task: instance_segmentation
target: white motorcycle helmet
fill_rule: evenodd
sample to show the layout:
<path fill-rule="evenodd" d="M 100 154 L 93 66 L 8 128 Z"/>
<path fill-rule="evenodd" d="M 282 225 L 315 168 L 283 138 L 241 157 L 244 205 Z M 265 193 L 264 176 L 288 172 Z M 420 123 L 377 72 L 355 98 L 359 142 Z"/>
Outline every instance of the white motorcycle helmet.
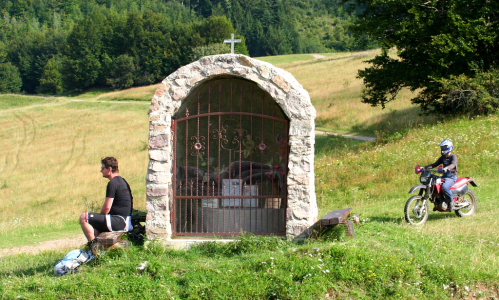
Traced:
<path fill-rule="evenodd" d="M 446 155 L 447 154 L 453 150 L 453 144 L 451 140 L 443 140 L 439 145 L 440 148 L 441 146 L 441 153 L 442 155 Z"/>

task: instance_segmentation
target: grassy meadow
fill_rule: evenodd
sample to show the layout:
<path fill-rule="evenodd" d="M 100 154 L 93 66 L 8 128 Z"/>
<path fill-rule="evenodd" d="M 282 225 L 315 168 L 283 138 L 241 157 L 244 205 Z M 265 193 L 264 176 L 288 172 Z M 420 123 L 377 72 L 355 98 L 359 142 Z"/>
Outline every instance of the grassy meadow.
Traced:
<path fill-rule="evenodd" d="M 130 103 L 114 103 L 73 101 L 66 98 L 51 98 L 1 95 L 0 100 L 0 139 L 2 146 L 0 150 L 0 204 L 2 208 L 0 215 L 0 248 L 12 247 L 74 234 L 80 230 L 76 221 L 80 213 L 85 211 L 99 209 L 105 196 L 106 179 L 100 176 L 100 158 L 107 156 L 115 156 L 120 158 L 121 175 L 129 181 L 134 194 L 136 208 L 145 208 L 145 172 L 148 162 L 147 147 L 148 133 L 147 118 L 148 102 Z"/>
<path fill-rule="evenodd" d="M 399 131 L 403 131 L 421 123 L 435 122 L 435 117 L 419 117 L 420 109 L 411 104 L 410 99 L 412 95 L 410 91 L 404 89 L 397 98 L 396 102 L 388 103 L 384 110 L 380 107 L 374 108 L 367 104 L 361 103 L 360 95 L 363 89 L 362 80 L 357 78 L 357 71 L 366 67 L 365 61 L 374 57 L 379 50 L 373 50 L 357 53 L 333 53 L 325 54 L 326 58 L 316 59 L 309 54 L 305 54 L 257 58 L 282 68 L 291 73 L 304 87 L 308 92 L 317 111 L 316 128 L 321 130 L 353 134 L 377 135 L 382 136 L 390 135 Z M 289 61 L 284 60 L 289 56 Z"/>
<path fill-rule="evenodd" d="M 499 186 L 495 172 L 499 167 L 499 119 L 498 115 L 442 120 L 419 116 L 419 109 L 410 104 L 408 91 L 384 110 L 360 103 L 361 84 L 355 73 L 374 52 L 330 54 L 319 60 L 309 55 L 296 55 L 260 58 L 290 71 L 310 94 L 318 113 L 318 128 L 337 132 L 379 135 L 384 138 L 377 143 L 363 142 L 336 136 L 316 136 L 316 191 L 320 218 L 332 210 L 348 207 L 360 215 L 361 226 L 355 228 L 355 238 L 349 238 L 340 226 L 327 230 L 316 230 L 312 238 L 302 243 L 295 243 L 271 237 L 261 238 L 249 235 L 228 244 L 203 243 L 185 251 L 166 249 L 154 243 L 138 244 L 126 250 L 113 250 L 83 266 L 80 273 L 54 278 L 52 268 L 69 250 L 61 249 L 36 255 L 24 254 L 0 257 L 0 299 L 79 299 L 83 298 L 166 299 L 499 299 L 499 228 L 495 198 Z M 0 96 L 0 233 L 0 248 L 30 244 L 62 236 L 81 235 L 77 220 L 80 212 L 100 208 L 106 183 L 99 173 L 100 157 L 114 155 L 120 160 L 121 175 L 128 180 L 134 193 L 135 207 L 145 208 L 145 175 L 147 163 L 148 105 L 140 96 L 154 91 L 154 87 L 145 87 L 126 92 L 90 92 L 70 98 L 50 98 L 7 95 Z M 434 162 L 439 156 L 438 143 L 445 138 L 453 139 L 459 162 L 460 176 L 472 176 L 479 186 L 473 189 L 479 201 L 476 215 L 459 219 L 455 214 L 432 212 L 424 227 L 407 226 L 403 218 L 403 208 L 410 188 L 419 182 L 413 166 Z M 143 272 L 135 268 L 143 261 L 150 262 Z"/>

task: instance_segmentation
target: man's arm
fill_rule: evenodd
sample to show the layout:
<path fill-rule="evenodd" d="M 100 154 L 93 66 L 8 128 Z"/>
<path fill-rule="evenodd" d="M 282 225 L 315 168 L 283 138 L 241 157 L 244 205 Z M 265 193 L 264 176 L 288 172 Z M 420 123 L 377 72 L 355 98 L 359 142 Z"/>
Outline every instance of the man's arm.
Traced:
<path fill-rule="evenodd" d="M 442 155 L 441 157 L 439 157 L 435 163 L 428 165 L 423 168 L 427 169 L 431 169 L 440 164 L 442 159 Z"/>
<path fill-rule="evenodd" d="M 101 210 L 101 214 L 108 214 L 112 206 L 114 199 L 115 198 L 110 198 L 106 197 L 105 200 L 104 204 Z"/>

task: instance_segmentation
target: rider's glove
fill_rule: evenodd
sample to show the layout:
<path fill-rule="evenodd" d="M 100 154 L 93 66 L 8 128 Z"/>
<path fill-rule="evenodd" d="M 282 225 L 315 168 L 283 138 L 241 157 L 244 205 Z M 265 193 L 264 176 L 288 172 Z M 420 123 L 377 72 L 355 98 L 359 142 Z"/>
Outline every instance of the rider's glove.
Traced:
<path fill-rule="evenodd" d="M 447 167 L 444 167 L 443 170 L 443 172 L 447 172 Z"/>

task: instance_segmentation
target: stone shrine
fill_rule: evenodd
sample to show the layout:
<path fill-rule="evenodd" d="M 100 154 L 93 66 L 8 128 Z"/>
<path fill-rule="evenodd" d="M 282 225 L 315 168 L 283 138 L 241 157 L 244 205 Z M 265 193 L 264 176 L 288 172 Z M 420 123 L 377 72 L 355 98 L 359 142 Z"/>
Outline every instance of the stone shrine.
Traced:
<path fill-rule="evenodd" d="M 314 183 L 314 121 L 316 113 L 308 94 L 291 74 L 268 63 L 237 54 L 225 54 L 204 57 L 197 61 L 182 67 L 163 80 L 152 99 L 149 111 L 149 162 L 146 180 L 147 204 L 146 232 L 148 239 L 177 239 L 188 237 L 206 237 L 235 236 L 244 232 L 265 235 L 281 235 L 291 239 L 303 239 L 309 236 L 312 227 L 317 221 L 318 214 Z"/>

